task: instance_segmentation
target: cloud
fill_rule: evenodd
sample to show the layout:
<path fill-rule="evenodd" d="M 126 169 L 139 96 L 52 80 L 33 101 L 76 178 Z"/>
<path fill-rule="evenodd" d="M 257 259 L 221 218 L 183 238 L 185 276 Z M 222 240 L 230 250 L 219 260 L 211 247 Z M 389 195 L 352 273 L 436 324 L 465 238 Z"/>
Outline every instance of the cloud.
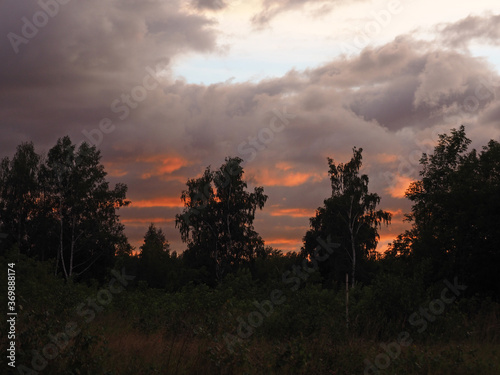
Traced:
<path fill-rule="evenodd" d="M 46 152 L 61 137 L 68 134 L 76 143 L 89 140 L 82 132 L 98 129 L 102 119 L 109 118 L 115 128 L 103 133 L 99 146 L 110 183 L 126 182 L 132 205 L 120 211 L 131 241 L 138 244 L 150 221 L 161 223 L 174 249 L 183 251 L 184 247 L 172 220 L 182 210 L 181 193 L 188 178 L 199 177 L 206 167 L 218 168 L 227 156 L 239 156 L 245 160 L 245 178 L 251 188 L 262 184 L 269 199 L 264 209 L 256 214 L 256 230 L 271 243 L 292 247 L 299 243 L 315 210 L 331 192 L 326 157 L 342 162 L 350 160 L 353 146 L 363 147 L 364 171 L 370 178 L 370 190 L 382 195 L 382 207 L 410 207 L 401 196 L 407 182 L 418 177 L 418 158 L 437 141 L 436 132 L 468 123 L 467 132 L 479 137 L 499 136 L 498 74 L 486 62 L 467 53 L 405 36 L 396 38 L 377 48 L 367 48 L 353 56 L 336 57 L 315 67 L 303 70 L 293 69 L 286 74 L 256 82 L 222 83 L 208 85 L 194 84 L 172 77 L 171 69 L 190 53 L 217 53 L 220 40 L 213 21 L 200 13 L 192 14 L 183 10 L 180 1 L 106 2 L 91 0 L 84 2 L 69 2 L 26 44 L 21 44 L 17 55 L 6 37 L 0 39 L 0 112 L 2 156 L 14 154 L 17 144 L 34 139 L 38 152 Z M 38 3 L 7 0 L 0 4 L 0 33 L 5 36 L 10 32 L 22 33 L 23 17 L 31 18 L 39 9 Z M 111 106 L 118 100 L 121 106 L 144 82 L 149 67 L 159 71 L 156 89 L 147 90 L 144 100 L 135 101 L 123 119 Z M 269 21 L 281 13 L 307 5 L 324 6 L 323 1 L 265 1 L 262 16 Z M 222 2 L 197 1 L 198 8 L 213 9 Z M 460 23 L 461 30 L 477 30 L 479 22 Z M 443 35 L 452 35 L 450 24 Z M 460 35 L 479 35 L 479 30 Z M 293 114 L 293 118 L 283 117 L 283 113 Z"/>
<path fill-rule="evenodd" d="M 302 208 L 279 208 L 279 205 L 273 205 L 272 208 L 271 216 L 280 216 L 301 217 L 305 217 L 309 218 L 315 215 L 315 211 L 314 209 Z"/>
<path fill-rule="evenodd" d="M 409 187 L 410 183 L 414 181 L 414 180 L 408 177 L 399 175 L 396 175 L 395 178 L 393 185 L 387 187 L 386 191 L 393 197 L 396 198 L 403 198 L 405 197 L 405 193 Z"/>
<path fill-rule="evenodd" d="M 286 254 L 286 252 L 299 251 L 302 245 L 302 243 L 300 240 L 287 238 L 268 238 L 265 242 L 266 247 L 267 246 L 271 246 L 277 249 L 283 250 Z"/>
<path fill-rule="evenodd" d="M 254 25 L 260 27 L 267 26 L 274 18 L 283 13 L 294 10 L 298 10 L 308 6 L 315 6 L 315 8 L 312 12 L 313 15 L 323 15 L 331 11 L 334 6 L 343 4 L 345 2 L 338 0 L 333 2 L 328 0 L 263 0 L 263 9 L 254 15 L 251 20 Z"/>
<path fill-rule="evenodd" d="M 160 198 L 156 198 L 148 200 L 138 200 L 132 201 L 131 206 L 140 208 L 159 207 L 183 207 L 183 203 L 179 197 L 162 197 Z"/>
<path fill-rule="evenodd" d="M 130 90 L 142 83 L 148 68 L 164 68 L 167 74 L 173 59 L 191 51 L 209 52 L 217 49 L 215 32 L 212 28 L 213 21 L 199 15 L 188 14 L 181 11 L 178 1 L 151 0 L 138 3 L 130 1 L 101 1 L 71 2 L 59 6 L 57 14 L 47 20 L 45 26 L 36 28 L 36 34 L 29 38 L 25 37 L 34 16 L 42 12 L 38 2 L 21 2 L 6 0 L 0 4 L 0 34 L 6 36 L 12 32 L 27 41 L 19 45 L 17 54 L 8 38 L 3 36 L 0 40 L 0 56 L 1 60 L 0 79 L 2 83 L 0 114 L 5 118 L 9 118 L 9 125 L 18 128 L 18 136 L 7 142 L 24 140 L 22 134 L 29 134 L 45 145 L 54 144 L 56 135 L 74 129 L 96 126 L 102 118 L 116 116 L 110 109 L 111 104 L 122 95 L 130 95 Z M 137 113 L 147 109 L 143 105 Z M 148 92 L 148 98 L 154 94 Z"/>
<path fill-rule="evenodd" d="M 219 10 L 224 8 L 227 7 L 227 3 L 223 0 L 192 0 L 192 4 L 195 8 L 203 10 L 207 9 L 210 10 Z"/>
<path fill-rule="evenodd" d="M 440 34 L 441 39 L 447 44 L 452 47 L 467 48 L 471 42 L 478 42 L 497 46 L 500 45 L 500 30 L 498 26 L 500 22 L 500 15 L 488 14 L 483 16 L 471 15 L 457 22 L 438 26 L 437 29 Z"/>

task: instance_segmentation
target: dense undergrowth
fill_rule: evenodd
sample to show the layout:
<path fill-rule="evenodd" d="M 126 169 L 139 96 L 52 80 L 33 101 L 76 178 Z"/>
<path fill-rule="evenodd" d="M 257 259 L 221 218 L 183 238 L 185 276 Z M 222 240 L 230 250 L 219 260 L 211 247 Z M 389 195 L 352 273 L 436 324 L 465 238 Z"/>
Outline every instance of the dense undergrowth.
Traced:
<path fill-rule="evenodd" d="M 371 285 L 358 285 L 349 292 L 349 327 L 346 326 L 345 290 L 340 288 L 326 288 L 313 276 L 295 289 L 278 278 L 262 281 L 243 270 L 227 278 L 217 287 L 189 284 L 174 292 L 149 288 L 145 282 L 130 281 L 119 289 L 116 282 L 111 293 L 109 283 L 68 283 L 52 275 L 53 265 L 22 256 L 16 259 L 17 275 L 17 373 L 25 374 L 330 374 L 353 374 L 374 373 L 375 369 L 382 374 L 500 374 L 500 306 L 488 299 L 476 297 L 459 297 L 451 303 L 429 305 L 441 298 L 444 282 L 422 290 L 417 278 L 379 275 Z M 6 269 L 7 259 L 1 258 L 1 269 Z M 109 272 L 109 282 L 117 275 Z M 4 336 L 1 347 L 7 345 Z"/>

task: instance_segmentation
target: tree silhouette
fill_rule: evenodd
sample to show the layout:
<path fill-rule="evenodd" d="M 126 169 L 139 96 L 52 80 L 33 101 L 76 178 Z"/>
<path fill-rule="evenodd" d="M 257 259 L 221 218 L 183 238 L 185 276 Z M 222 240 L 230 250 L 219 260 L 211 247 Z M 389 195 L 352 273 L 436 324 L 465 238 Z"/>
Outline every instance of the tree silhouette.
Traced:
<path fill-rule="evenodd" d="M 176 215 L 176 224 L 179 228 L 183 241 L 188 243 L 188 248 L 185 253 L 185 258 L 194 261 L 197 267 L 204 266 L 212 270 L 217 281 L 221 280 L 228 271 L 235 270 L 242 264 L 252 261 L 256 253 L 263 251 L 263 242 L 259 235 L 254 231 L 253 222 L 257 208 L 262 209 L 267 199 L 262 187 L 255 187 L 254 192 L 250 193 L 246 191 L 247 185 L 242 179 L 243 169 L 241 165 L 242 158 L 226 158 L 225 163 L 216 171 L 211 171 L 209 166 L 201 178 L 187 180 L 187 190 L 183 191 L 181 197 L 185 205 L 183 213 Z"/>
<path fill-rule="evenodd" d="M 382 223 L 389 224 L 391 219 L 391 213 L 376 209 L 381 200 L 377 194 L 368 192 L 368 176 L 359 174 L 362 163 L 362 149 L 353 148 L 353 156 L 349 162 L 336 164 L 333 159 L 328 158 L 329 172 L 332 190 L 332 196 L 324 200 L 324 206 L 317 209 L 316 216 L 310 219 L 311 228 L 305 235 L 302 253 L 307 256 L 313 256 L 314 252 L 318 245 L 317 238 L 331 238 L 333 242 L 339 242 L 343 250 L 334 254 L 331 261 L 324 263 L 323 273 L 333 273 L 335 280 L 340 281 L 345 273 L 350 273 L 351 286 L 355 285 L 356 280 L 358 259 L 362 260 L 375 250 L 379 237 L 378 230 Z"/>
<path fill-rule="evenodd" d="M 166 286 L 170 257 L 170 247 L 162 230 L 163 229 L 157 229 L 153 223 L 151 223 L 144 237 L 144 242 L 140 249 L 141 251 L 139 257 L 139 278 L 148 282 L 149 287 L 163 288 Z"/>
<path fill-rule="evenodd" d="M 44 189 L 50 201 L 54 216 L 58 223 L 58 253 L 57 258 L 66 278 L 83 274 L 99 260 L 102 265 L 112 263 L 118 244 L 126 241 L 123 231 L 124 227 L 119 221 L 116 209 L 129 204 L 126 198 L 127 185 L 118 183 L 113 190 L 109 190 L 109 184 L 105 179 L 106 173 L 100 162 L 100 153 L 95 146 L 90 147 L 86 142 L 82 143 L 77 150 L 67 136 L 58 140 L 56 145 L 49 151 L 46 163 L 42 167 L 42 173 Z"/>
<path fill-rule="evenodd" d="M 3 158 L 0 164 L 0 226 L 2 231 L 11 234 L 10 241 L 6 240 L 1 244 L 6 249 L 17 243 L 18 251 L 28 254 L 31 254 L 37 239 L 35 235 L 36 230 L 40 222 L 35 219 L 35 213 L 37 202 L 40 196 L 40 187 L 38 183 L 40 164 L 40 157 L 35 151 L 33 142 L 20 144 L 12 160 L 8 158 Z"/>
<path fill-rule="evenodd" d="M 492 139 L 479 154 L 476 150 L 467 151 L 471 141 L 466 137 L 464 125 L 457 130 L 453 129 L 450 135 L 441 135 L 432 155 L 423 154 L 420 162 L 422 166 L 421 179 L 411 184 L 405 195 L 413 202 L 412 210 L 408 217 L 413 223 L 412 229 L 393 244 L 392 253 L 402 253 L 402 248 L 410 249 L 411 257 L 419 262 L 424 261 L 431 263 L 431 270 L 434 280 L 446 277 L 458 277 L 469 285 L 469 292 L 488 293 L 493 291 L 495 295 L 500 296 L 500 278 L 497 273 L 500 262 L 500 237 L 498 229 L 500 225 L 500 144 Z"/>
<path fill-rule="evenodd" d="M 100 151 L 84 142 L 77 149 L 68 136 L 57 141 L 44 160 L 34 152 L 33 143 L 20 145 L 13 159 L 4 158 L 0 166 L 0 230 L 13 234 L 7 246 L 16 244 L 20 252 L 43 259 L 56 258 L 56 273 L 61 269 L 66 279 L 81 275 L 90 270 L 93 278 L 103 276 L 106 268 L 113 264 L 116 250 L 129 248 L 129 246 L 115 210 L 130 203 L 126 199 L 127 186 L 119 183 L 112 190 L 105 179 L 106 173 L 100 162 Z"/>

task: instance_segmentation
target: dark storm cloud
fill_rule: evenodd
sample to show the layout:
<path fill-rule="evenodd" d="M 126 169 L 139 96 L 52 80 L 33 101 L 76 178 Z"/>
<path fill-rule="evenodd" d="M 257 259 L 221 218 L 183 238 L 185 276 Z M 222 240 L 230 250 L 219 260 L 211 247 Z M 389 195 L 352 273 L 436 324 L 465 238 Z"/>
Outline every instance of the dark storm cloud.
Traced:
<path fill-rule="evenodd" d="M 186 14 L 180 11 L 178 1 L 167 2 L 152 0 L 143 2 L 121 1 L 104 2 L 93 0 L 82 2 L 71 1 L 63 4 L 55 1 L 37 2 L 21 2 L 6 0 L 0 6 L 0 55 L 1 61 L 0 79 L 2 83 L 0 115 L 9 119 L 19 132 L 36 133 L 39 142 L 54 142 L 54 134 L 69 133 L 110 115 L 110 103 L 143 81 L 147 73 L 146 68 L 168 68 L 173 57 L 188 51 L 210 52 L 216 48 L 216 34 L 211 29 L 212 22 L 201 16 Z M 52 4 L 46 12 L 39 4 Z M 33 128 L 35 122 L 38 126 Z"/>
<path fill-rule="evenodd" d="M 59 137 L 70 135 L 74 142 L 97 140 L 110 181 L 127 183 L 133 206 L 121 210 L 130 239 L 136 243 L 145 232 L 150 219 L 166 230 L 174 249 L 184 249 L 172 218 L 180 211 L 179 198 L 187 180 L 201 175 L 207 166 L 217 169 L 227 156 L 239 156 L 245 160 L 245 176 L 250 186 L 263 185 L 269 199 L 256 227 L 265 238 L 295 236 L 300 240 L 311 216 L 329 192 L 327 156 L 344 163 L 351 158 L 353 146 L 364 147 L 364 172 L 370 176 L 370 189 L 383 196 L 382 203 L 392 207 L 400 205 L 406 177 L 418 177 L 418 158 L 437 137 L 431 136 L 436 127 L 457 127 L 466 120 L 472 133 L 498 128 L 498 76 L 484 60 L 407 37 L 399 38 L 377 49 L 367 48 L 357 56 L 338 58 L 320 67 L 303 71 L 292 70 L 284 76 L 253 82 L 198 85 L 172 79 L 170 71 L 183 53 L 217 51 L 217 35 L 212 29 L 212 22 L 203 16 L 183 13 L 177 1 L 102 1 L 72 2 L 60 6 L 57 14 L 15 53 L 7 35 L 10 31 L 22 36 L 23 16 L 30 20 L 39 9 L 37 2 L 18 2 L 9 0 L 0 4 L 0 81 L 1 155 L 12 155 L 20 141 L 34 140 L 38 151 L 47 151 Z M 144 81 L 152 86 L 141 100 L 121 111 L 112 111 L 112 102 L 124 106 L 124 97 L 130 97 L 136 87 L 144 87 Z M 283 11 L 300 7 L 303 1 L 268 2 L 264 3 L 271 18 Z M 112 120 L 113 129 L 106 132 L 97 129 L 104 118 Z M 395 179 L 385 177 L 388 171 L 396 175 Z M 218 2 L 196 2 L 201 6 Z"/>
<path fill-rule="evenodd" d="M 465 48 L 469 43 L 473 41 L 495 45 L 500 45 L 500 15 L 488 14 L 490 15 L 476 16 L 471 15 L 455 23 L 439 26 L 438 30 L 441 34 L 442 39 L 448 44 L 453 47 L 460 47 Z"/>

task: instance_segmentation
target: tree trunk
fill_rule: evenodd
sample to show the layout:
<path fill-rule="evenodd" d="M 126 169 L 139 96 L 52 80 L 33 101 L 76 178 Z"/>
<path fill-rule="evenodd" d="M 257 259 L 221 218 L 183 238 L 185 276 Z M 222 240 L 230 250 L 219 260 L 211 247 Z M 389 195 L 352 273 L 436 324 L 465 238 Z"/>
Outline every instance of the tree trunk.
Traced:
<path fill-rule="evenodd" d="M 352 262 L 351 279 L 351 286 L 354 287 L 355 283 L 355 279 L 356 257 L 355 244 L 354 231 L 355 223 L 358 215 L 356 215 L 353 219 L 353 211 L 352 213 L 353 206 L 354 196 L 351 196 L 351 202 L 348 214 L 348 226 L 350 234 L 351 246 L 352 255 L 351 258 Z"/>
<path fill-rule="evenodd" d="M 60 254 L 63 271 L 65 276 L 66 280 L 68 279 L 68 275 L 65 263 L 63 248 L 64 250 L 63 243 L 63 224 L 62 205 L 62 200 L 61 200 L 59 212 L 60 216 Z"/>
<path fill-rule="evenodd" d="M 70 256 L 69 273 L 69 277 L 73 276 L 72 275 L 73 267 L 74 254 L 75 242 L 75 235 L 74 237 L 75 229 L 75 224 L 76 218 L 77 217 L 73 216 L 72 221 L 72 228 L 71 239 Z"/>
<path fill-rule="evenodd" d="M 351 230 L 351 238 L 352 258 L 352 262 L 351 281 L 351 286 L 354 287 L 355 283 L 355 279 L 356 259 L 356 255 L 354 237 L 352 229 Z"/>
<path fill-rule="evenodd" d="M 349 329 L 349 276 L 347 271 L 346 273 L 346 327 L 348 331 Z"/>

